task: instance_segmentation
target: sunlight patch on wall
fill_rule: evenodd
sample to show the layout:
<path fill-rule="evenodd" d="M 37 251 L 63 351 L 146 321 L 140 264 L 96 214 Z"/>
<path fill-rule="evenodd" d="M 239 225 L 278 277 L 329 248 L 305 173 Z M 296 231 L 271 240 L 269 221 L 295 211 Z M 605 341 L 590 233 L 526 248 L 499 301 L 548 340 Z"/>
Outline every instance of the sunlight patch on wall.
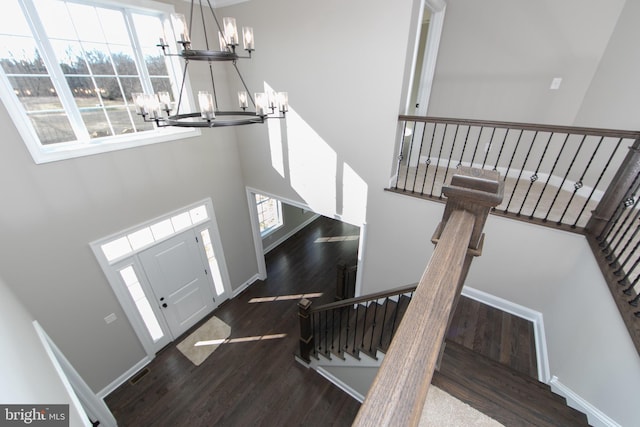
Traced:
<path fill-rule="evenodd" d="M 282 121 L 277 119 L 267 120 L 267 122 L 271 159 L 272 168 L 279 173 L 281 177 L 285 178 L 284 152 L 282 130 L 281 132 Z M 264 86 L 265 93 L 273 92 L 274 90 L 265 81 Z"/>
<path fill-rule="evenodd" d="M 360 224 L 365 222 L 366 216 L 368 185 L 348 164 L 343 163 L 343 187 L 342 192 L 343 202 L 342 200 L 343 209 L 342 216 L 344 220 L 356 224 Z"/>
<path fill-rule="evenodd" d="M 336 188 L 337 154 L 291 107 L 286 118 L 288 150 L 288 161 L 291 186 L 303 199 L 308 206 L 314 211 L 333 215 L 336 211 Z"/>

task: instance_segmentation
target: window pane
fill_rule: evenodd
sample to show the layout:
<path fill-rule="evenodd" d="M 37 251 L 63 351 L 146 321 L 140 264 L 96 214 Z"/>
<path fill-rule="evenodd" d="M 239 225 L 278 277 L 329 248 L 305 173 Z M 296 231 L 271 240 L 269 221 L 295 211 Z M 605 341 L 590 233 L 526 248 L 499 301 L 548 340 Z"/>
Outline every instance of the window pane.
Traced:
<path fill-rule="evenodd" d="M 171 221 L 167 219 L 158 223 L 151 225 L 151 229 L 154 236 L 156 240 L 158 240 L 174 233 L 174 230 Z"/>
<path fill-rule="evenodd" d="M 128 239 L 133 249 L 136 250 L 142 247 L 154 242 L 154 238 L 151 232 L 150 228 L 147 227 L 142 229 L 128 235 Z"/>
<path fill-rule="evenodd" d="M 97 92 L 102 100 L 102 104 L 106 106 L 113 106 L 115 105 L 120 106 L 124 106 L 124 100 L 122 92 L 117 78 L 96 77 L 95 80 L 97 87 Z"/>
<path fill-rule="evenodd" d="M 56 143 L 72 141 L 76 139 L 67 116 L 63 110 L 59 112 L 52 112 L 36 114 L 29 114 L 29 118 L 42 145 L 52 144 Z"/>
<path fill-rule="evenodd" d="M 120 78 L 120 82 L 122 86 L 124 92 L 124 96 L 127 102 L 128 103 L 132 103 L 132 93 L 139 92 L 143 92 L 141 83 L 139 78 L 131 78 L 127 77 L 125 78 Z"/>
<path fill-rule="evenodd" d="M 51 40 L 51 44 L 59 64 L 63 73 L 68 75 L 73 74 L 87 74 L 90 72 L 84 56 L 80 43 L 75 42 Z"/>
<path fill-rule="evenodd" d="M 104 110 L 101 108 L 90 108 L 85 109 L 81 109 L 80 113 L 89 133 L 90 138 L 99 138 L 113 135 L 110 125 Z"/>
<path fill-rule="evenodd" d="M 177 232 L 190 226 L 191 226 L 191 221 L 190 216 L 188 212 L 187 212 L 180 214 L 173 217 L 171 219 L 174 229 Z"/>
<path fill-rule="evenodd" d="M 0 59 L 4 71 L 8 74 L 48 74 L 41 56 L 32 38 L 5 36 L 3 34 L 0 38 Z"/>
<path fill-rule="evenodd" d="M 27 36 L 31 37 L 31 32 L 23 16 L 21 8 L 15 0 L 2 2 L 2 12 L 0 15 L 0 34 L 10 34 Z"/>
<path fill-rule="evenodd" d="M 60 1 L 42 0 L 35 0 L 34 2 L 39 14 L 40 19 L 47 33 L 48 37 L 58 39 L 73 40 L 77 38 L 74 26 L 71 20 L 66 7 L 64 3 Z"/>
<path fill-rule="evenodd" d="M 171 82 L 168 78 L 152 78 L 151 80 L 154 92 L 155 93 L 159 92 L 160 91 L 164 91 L 169 92 L 170 95 L 173 101 Z"/>
<path fill-rule="evenodd" d="M 9 77 L 8 79 L 12 87 L 14 92 L 18 97 L 26 111 L 51 110 L 59 110 L 63 111 L 61 103 L 57 95 L 49 76 L 24 77 Z"/>
<path fill-rule="evenodd" d="M 159 42 L 159 38 L 164 36 L 163 35 L 162 23 L 158 17 L 134 13 L 133 16 L 134 24 L 140 44 L 143 48 L 155 48 L 156 55 L 161 50 L 156 46 Z"/>
<path fill-rule="evenodd" d="M 116 69 L 117 73 L 122 76 L 123 75 L 138 76 L 138 71 L 135 62 L 132 48 L 121 46 L 116 46 L 110 45 L 111 53 Z"/>
<path fill-rule="evenodd" d="M 102 30 L 102 26 L 96 12 L 96 8 L 92 6 L 77 4 L 68 2 L 67 6 L 76 31 L 77 37 L 81 40 L 88 41 L 106 42 Z"/>
<path fill-rule="evenodd" d="M 145 62 L 150 76 L 167 76 L 168 72 L 164 55 L 162 55 L 158 48 L 154 49 L 145 49 L 144 54 Z"/>
<path fill-rule="evenodd" d="M 85 55 L 89 64 L 92 74 L 97 75 L 111 75 L 115 74 L 109 51 L 108 50 L 106 44 L 84 43 L 83 46 L 85 51 Z"/>
<path fill-rule="evenodd" d="M 113 44 L 129 45 L 130 41 L 127 30 L 124 16 L 122 12 L 117 10 L 101 8 L 97 8 L 97 12 L 101 21 L 104 34 L 108 43 Z"/>
<path fill-rule="evenodd" d="M 131 252 L 132 250 L 128 240 L 125 236 L 100 246 L 107 260 L 111 261 L 117 258 L 127 254 Z"/>
<path fill-rule="evenodd" d="M 100 101 L 96 94 L 96 89 L 90 77 L 69 76 L 67 79 L 70 89 L 79 108 L 88 107 L 95 107 L 100 105 Z"/>
<path fill-rule="evenodd" d="M 136 127 L 132 121 L 132 117 L 136 117 L 134 112 L 131 116 L 128 109 L 123 107 L 124 108 L 113 108 L 105 109 L 111 123 L 113 130 L 116 135 L 132 133 L 136 132 Z"/>

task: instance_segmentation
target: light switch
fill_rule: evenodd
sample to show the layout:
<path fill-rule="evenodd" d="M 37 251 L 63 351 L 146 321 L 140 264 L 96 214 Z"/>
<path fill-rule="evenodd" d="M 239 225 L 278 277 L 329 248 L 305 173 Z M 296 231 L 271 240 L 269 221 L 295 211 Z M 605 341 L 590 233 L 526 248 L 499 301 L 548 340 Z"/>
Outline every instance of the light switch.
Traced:
<path fill-rule="evenodd" d="M 114 314 L 116 313 L 112 313 L 110 314 L 104 318 L 105 322 L 108 324 L 112 323 L 113 322 L 117 319 L 117 316 Z"/>
<path fill-rule="evenodd" d="M 550 86 L 551 91 L 552 90 L 558 90 L 560 87 L 562 80 L 562 78 L 561 77 L 557 77 L 553 79 Z"/>

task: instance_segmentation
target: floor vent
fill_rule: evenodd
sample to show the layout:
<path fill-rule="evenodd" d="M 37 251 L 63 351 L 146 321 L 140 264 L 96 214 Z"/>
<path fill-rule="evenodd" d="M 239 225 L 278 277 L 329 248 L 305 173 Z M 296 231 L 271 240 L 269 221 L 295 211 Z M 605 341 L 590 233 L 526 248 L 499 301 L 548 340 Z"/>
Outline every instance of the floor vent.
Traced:
<path fill-rule="evenodd" d="M 150 372 L 148 368 L 146 367 L 140 371 L 134 376 L 131 378 L 129 382 L 133 385 L 134 385 L 138 382 L 146 375 Z"/>

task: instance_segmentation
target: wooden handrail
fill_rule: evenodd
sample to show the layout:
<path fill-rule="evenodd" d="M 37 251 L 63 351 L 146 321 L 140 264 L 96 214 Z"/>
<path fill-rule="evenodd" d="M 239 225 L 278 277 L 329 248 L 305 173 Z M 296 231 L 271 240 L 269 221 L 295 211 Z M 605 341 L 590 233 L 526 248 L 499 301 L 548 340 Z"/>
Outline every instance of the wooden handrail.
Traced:
<path fill-rule="evenodd" d="M 474 214 L 457 209 L 449 218 L 428 267 L 424 273 L 397 331 L 364 403 L 355 421 L 353 426 L 384 426 L 393 425 L 404 426 L 417 425 L 420 419 L 433 373 L 438 359 L 440 349 L 457 292 L 457 285 L 461 278 L 475 219 Z"/>
<path fill-rule="evenodd" d="M 352 306 L 359 303 L 366 302 L 393 296 L 411 292 L 416 289 L 417 284 L 381 292 L 369 294 L 359 297 L 352 298 L 321 305 L 310 310 L 310 313 L 314 313 L 322 311 L 325 311 L 337 308 Z"/>
<path fill-rule="evenodd" d="M 465 119 L 404 115 L 400 115 L 399 120 L 404 121 L 451 124 L 489 127 L 547 132 L 566 133 L 581 135 L 593 135 L 618 138 L 640 139 L 640 131 L 631 131 L 611 129 L 550 125 L 526 123 Z"/>
<path fill-rule="evenodd" d="M 490 209 L 501 202 L 504 188 L 497 172 L 461 167 L 451 179 L 451 184 L 443 189 L 448 199 L 442 222 L 435 233 L 436 248 L 417 287 L 375 379 L 353 425 L 358 426 L 417 426 L 421 418 L 432 376 L 441 356 L 445 334 L 448 328 L 473 257 L 481 254 L 483 238 L 482 231 Z"/>

